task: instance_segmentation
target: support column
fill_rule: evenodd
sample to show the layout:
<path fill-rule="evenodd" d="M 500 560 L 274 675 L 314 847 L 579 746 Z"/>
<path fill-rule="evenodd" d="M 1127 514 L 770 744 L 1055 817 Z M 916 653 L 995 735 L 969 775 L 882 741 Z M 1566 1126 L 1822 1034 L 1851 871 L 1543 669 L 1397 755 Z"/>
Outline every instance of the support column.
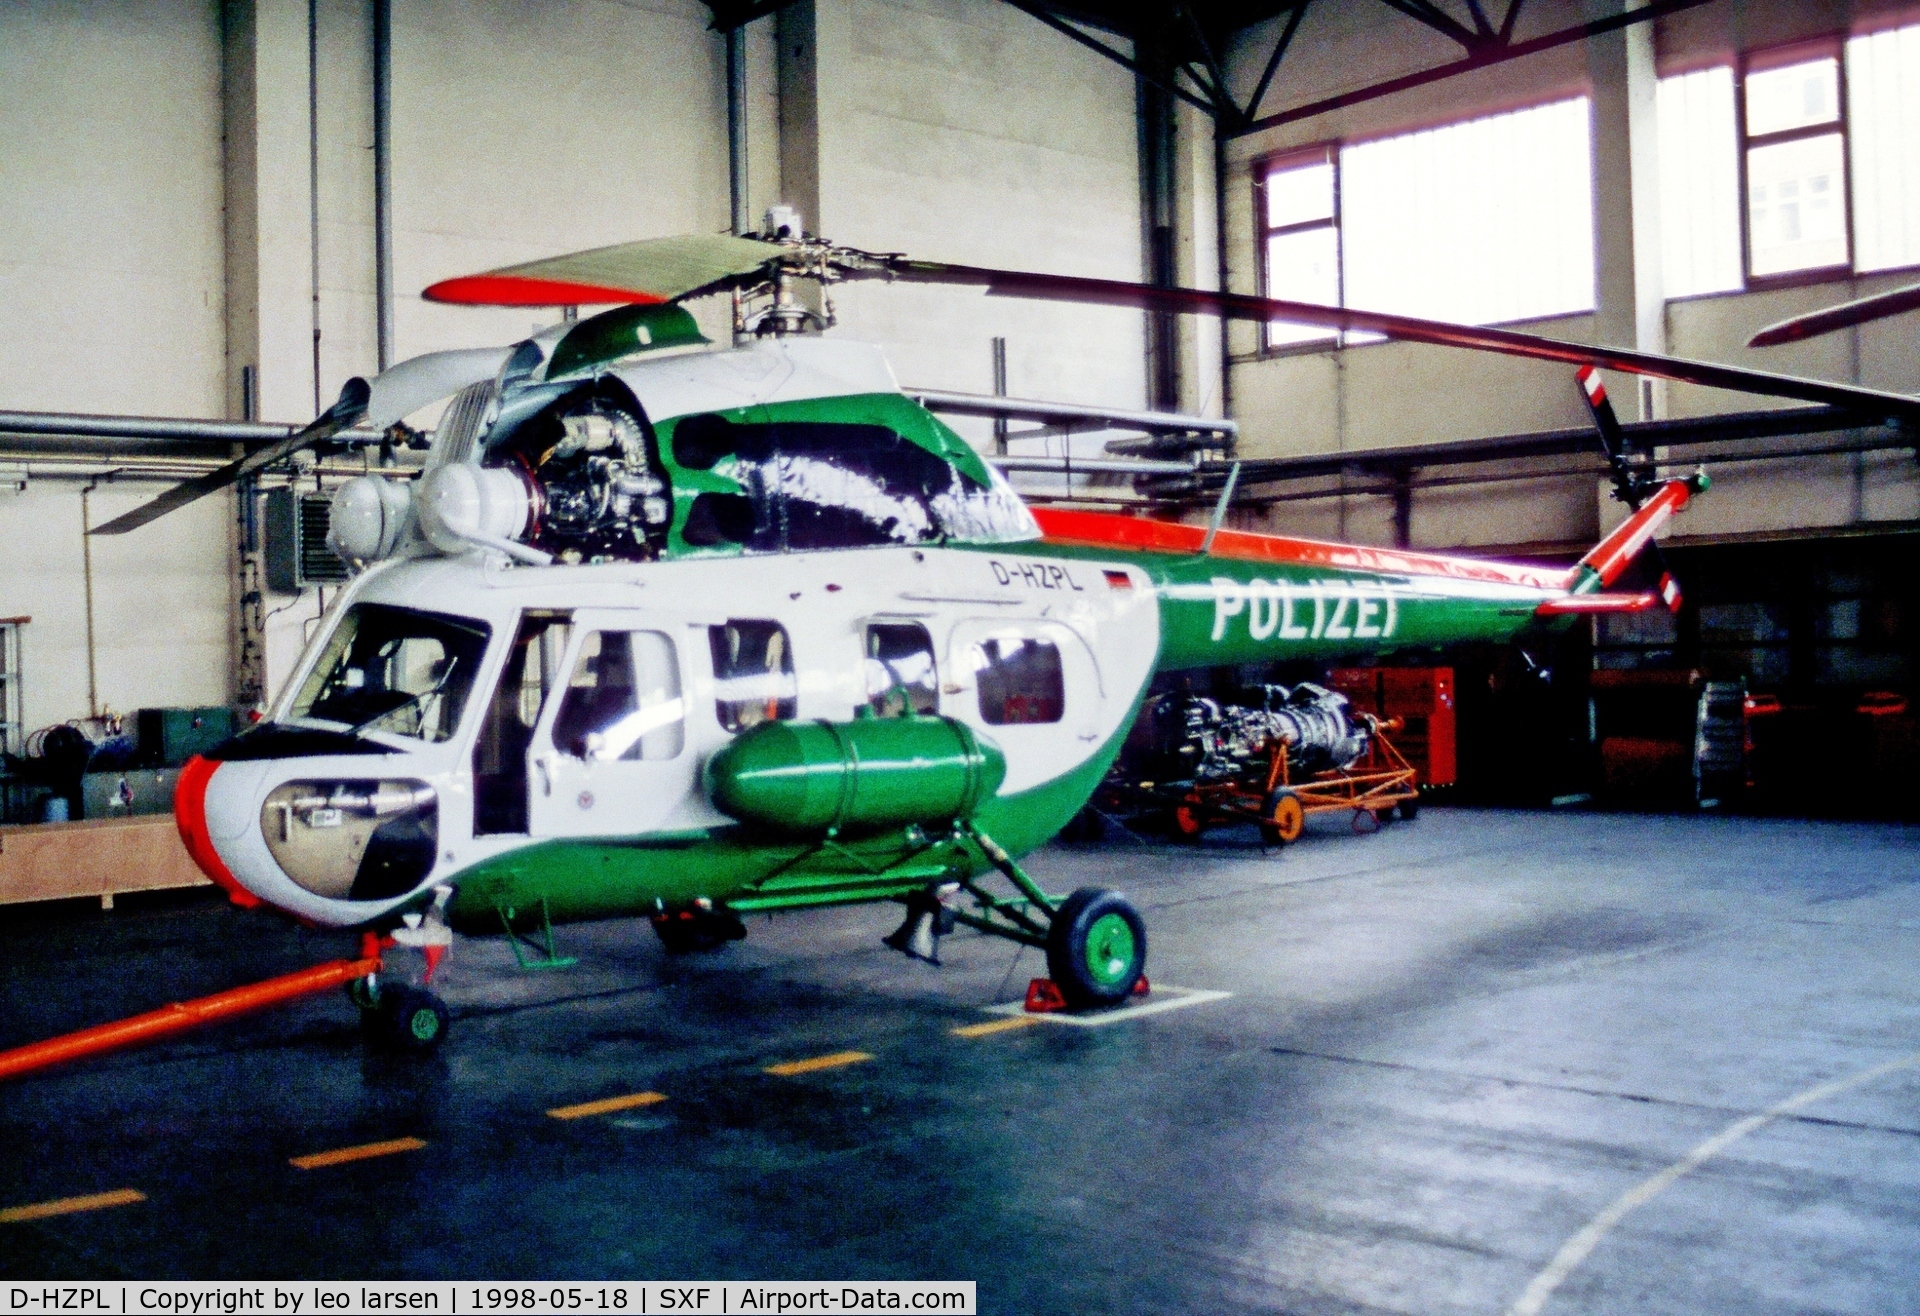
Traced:
<path fill-rule="evenodd" d="M 1136 76 L 1136 100 L 1139 137 L 1143 266 L 1148 284 L 1165 287 L 1176 285 L 1175 117 L 1174 99 L 1161 88 L 1172 83 L 1172 70 L 1162 54 L 1155 50 L 1139 50 L 1136 56 L 1155 81 Z M 1181 390 L 1176 315 L 1147 311 L 1145 343 L 1149 409 L 1170 410 L 1179 408 Z"/>
<path fill-rule="evenodd" d="M 1596 233 L 1596 341 L 1654 352 L 1666 351 L 1665 306 L 1659 214 L 1659 178 L 1653 24 L 1642 23 L 1588 40 L 1587 55 L 1592 83 L 1592 127 Z M 1664 411 L 1664 388 L 1657 384 L 1650 395 L 1631 379 L 1615 378 L 1609 381 L 1617 409 L 1637 419 L 1652 419 Z M 1643 7 L 1645 0 L 1601 0 L 1588 6 L 1589 19 Z"/>
<path fill-rule="evenodd" d="M 1218 203 L 1216 125 L 1210 116 L 1182 101 L 1174 106 L 1174 167 L 1173 171 L 1174 279 L 1184 287 L 1218 289 L 1221 269 L 1219 247 L 1221 235 Z M 1182 316 L 1175 318 L 1176 377 L 1178 384 L 1177 409 L 1193 415 L 1225 416 L 1224 379 L 1224 321 L 1218 317 Z"/>

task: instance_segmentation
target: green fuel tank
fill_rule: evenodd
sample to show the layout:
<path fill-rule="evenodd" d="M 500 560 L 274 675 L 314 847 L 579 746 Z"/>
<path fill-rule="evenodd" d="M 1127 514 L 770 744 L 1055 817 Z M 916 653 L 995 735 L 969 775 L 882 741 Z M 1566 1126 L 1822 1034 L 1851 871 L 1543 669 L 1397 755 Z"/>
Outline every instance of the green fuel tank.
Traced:
<path fill-rule="evenodd" d="M 892 718 L 863 717 L 849 722 L 771 722 L 748 731 L 713 757 L 707 768 L 709 790 L 716 807 L 744 823 L 795 834 L 884 829 L 911 824 L 937 826 L 968 817 L 997 790 L 1007 771 L 1003 753 L 958 721 L 935 715 Z"/>

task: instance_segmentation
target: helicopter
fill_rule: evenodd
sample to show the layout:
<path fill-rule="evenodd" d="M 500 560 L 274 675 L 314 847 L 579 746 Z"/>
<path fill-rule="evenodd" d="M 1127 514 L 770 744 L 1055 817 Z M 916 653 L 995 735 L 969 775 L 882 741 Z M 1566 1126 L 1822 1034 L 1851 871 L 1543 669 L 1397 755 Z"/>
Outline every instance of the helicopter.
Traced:
<path fill-rule="evenodd" d="M 906 906 L 889 946 L 936 961 L 938 938 L 959 926 L 1040 949 L 1068 1006 L 1120 1004 L 1145 984 L 1148 929 L 1124 894 L 1099 887 L 1049 894 L 1019 864 L 1078 814 L 1110 768 L 1158 672 L 1285 659 L 1320 661 L 1522 637 L 1599 613 L 1678 607 L 1677 589 L 1613 590 L 1658 529 L 1710 483 L 1704 473 L 1657 480 L 1626 463 L 1595 367 L 1843 406 L 1868 417 L 1920 421 L 1920 401 L 1897 394 L 1519 333 L 1233 294 L 953 265 L 835 246 L 776 211 L 765 235 L 648 239 L 439 282 L 424 293 L 440 303 L 614 308 L 505 346 L 431 354 L 346 385 L 337 403 L 299 433 L 170 491 L 93 533 L 123 533 L 357 424 L 403 435 L 403 418 L 447 398 L 417 482 L 363 474 L 334 494 L 330 543 L 358 572 L 336 597 L 263 721 L 184 768 L 175 813 L 188 853 L 237 904 L 268 906 L 317 925 L 374 932 L 420 952 L 420 969 L 383 968 L 351 987 L 368 1020 L 401 1046 L 424 1051 L 443 1037 L 449 1016 L 429 983 L 454 934 L 506 936 L 524 966 L 558 965 L 554 928 L 578 920 L 647 917 L 670 951 L 708 950 L 744 935 L 745 914 L 884 901 Z M 834 284 L 854 279 L 954 284 L 1002 294 L 1318 325 L 1578 364 L 1630 516 L 1566 570 L 1223 529 L 1233 474 L 1208 527 L 1026 504 L 998 470 L 900 388 L 879 348 L 829 337 Z M 707 341 L 683 303 L 709 294 L 732 297 L 736 343 Z"/>

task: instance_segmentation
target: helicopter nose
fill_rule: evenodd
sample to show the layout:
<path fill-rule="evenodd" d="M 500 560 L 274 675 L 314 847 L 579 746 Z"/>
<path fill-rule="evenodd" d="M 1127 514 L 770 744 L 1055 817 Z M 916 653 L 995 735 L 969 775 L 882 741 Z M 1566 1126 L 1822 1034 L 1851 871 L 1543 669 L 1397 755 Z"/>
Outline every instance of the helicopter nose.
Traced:
<path fill-rule="evenodd" d="M 244 908 L 255 907 L 262 903 L 259 897 L 246 889 L 234 876 L 214 846 L 207 820 L 206 799 L 208 787 L 220 764 L 197 754 L 184 765 L 177 783 L 174 803 L 176 824 L 189 855 L 208 878 L 226 891 L 232 903 Z"/>

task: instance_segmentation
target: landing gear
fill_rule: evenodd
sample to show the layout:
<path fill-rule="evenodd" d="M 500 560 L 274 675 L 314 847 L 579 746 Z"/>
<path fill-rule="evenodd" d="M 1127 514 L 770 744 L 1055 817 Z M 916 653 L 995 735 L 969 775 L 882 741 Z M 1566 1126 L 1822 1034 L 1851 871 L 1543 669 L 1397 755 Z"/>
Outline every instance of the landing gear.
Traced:
<path fill-rule="evenodd" d="M 707 952 L 717 949 L 729 942 L 744 939 L 747 930 L 738 915 L 722 907 L 708 908 L 691 907 L 680 910 L 663 910 L 654 914 L 651 920 L 653 928 L 668 952 L 676 955 Z"/>
<path fill-rule="evenodd" d="M 1112 1005 L 1125 1000 L 1143 975 L 1147 944 L 1143 920 L 1125 896 L 1110 890 L 1092 887 L 1075 890 L 1053 914 L 1045 948 L 1050 975 L 1072 1008 Z"/>
<path fill-rule="evenodd" d="M 348 983 L 347 994 L 360 1010 L 363 1030 L 375 1044 L 403 1053 L 422 1054 L 435 1050 L 444 1038 L 450 1021 L 449 1011 L 444 1001 L 427 989 L 403 985 L 384 985 L 371 976 Z"/>

